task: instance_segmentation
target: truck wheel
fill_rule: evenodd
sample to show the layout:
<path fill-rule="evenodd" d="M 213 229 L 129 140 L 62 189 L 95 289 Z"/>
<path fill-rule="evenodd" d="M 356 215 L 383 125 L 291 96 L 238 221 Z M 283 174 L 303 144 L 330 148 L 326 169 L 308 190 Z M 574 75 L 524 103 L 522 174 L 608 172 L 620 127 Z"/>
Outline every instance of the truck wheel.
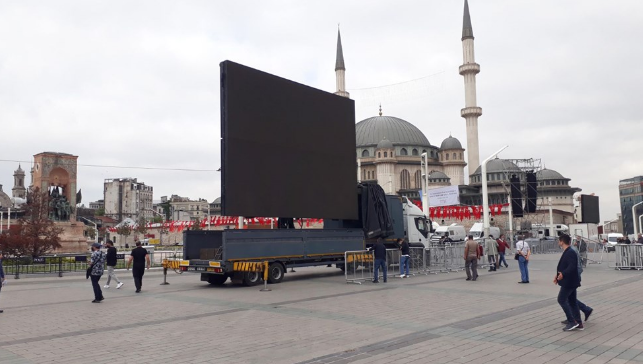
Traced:
<path fill-rule="evenodd" d="M 283 265 L 279 263 L 273 263 L 269 265 L 268 279 L 268 283 L 272 284 L 276 284 L 281 282 L 283 280 L 285 272 Z"/>
<path fill-rule="evenodd" d="M 254 286 L 260 283 L 261 279 L 261 273 L 259 272 L 246 272 L 243 276 L 243 284 L 246 286 Z"/>
<path fill-rule="evenodd" d="M 211 274 L 208 278 L 208 283 L 212 285 L 220 286 L 224 285 L 228 278 L 228 276 L 226 275 L 217 275 Z"/>

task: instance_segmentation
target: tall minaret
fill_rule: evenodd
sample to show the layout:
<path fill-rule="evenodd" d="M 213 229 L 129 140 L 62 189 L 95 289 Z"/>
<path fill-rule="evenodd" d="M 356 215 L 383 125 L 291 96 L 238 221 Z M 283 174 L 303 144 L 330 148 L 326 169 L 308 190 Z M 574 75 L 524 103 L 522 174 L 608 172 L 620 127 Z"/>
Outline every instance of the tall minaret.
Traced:
<path fill-rule="evenodd" d="M 459 69 L 459 73 L 464 77 L 465 85 L 465 107 L 461 111 L 461 116 L 466 119 L 467 142 L 467 149 L 469 174 L 473 174 L 480 164 L 479 153 L 478 130 L 478 117 L 482 115 L 482 109 L 477 106 L 476 93 L 476 76 L 480 71 L 480 65 L 475 63 L 474 44 L 474 39 L 469 10 L 468 1 L 465 0 L 464 7 L 463 30 L 462 35 L 464 64 Z"/>
<path fill-rule="evenodd" d="M 25 175 L 24 169 L 22 171 L 20 164 L 18 169 L 14 171 L 14 186 L 12 189 L 12 197 L 17 198 L 26 198 L 26 189 L 24 185 Z"/>
<path fill-rule="evenodd" d="M 334 94 L 341 96 L 349 98 L 349 94 L 346 90 L 345 83 L 345 67 L 340 32 L 338 28 L 337 49 L 335 70 L 336 74 L 336 80 L 337 90 Z"/>

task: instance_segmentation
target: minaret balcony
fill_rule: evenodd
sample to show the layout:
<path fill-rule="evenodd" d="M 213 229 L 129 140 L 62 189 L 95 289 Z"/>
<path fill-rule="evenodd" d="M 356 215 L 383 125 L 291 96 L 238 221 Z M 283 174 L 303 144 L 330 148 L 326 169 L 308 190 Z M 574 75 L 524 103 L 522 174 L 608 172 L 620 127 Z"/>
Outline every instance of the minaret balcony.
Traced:
<path fill-rule="evenodd" d="M 464 64 L 459 67 L 459 74 L 462 75 L 474 73 L 472 74 L 478 74 L 480 71 L 480 65 L 476 63 L 466 63 L 468 64 Z"/>
<path fill-rule="evenodd" d="M 482 115 L 482 108 L 478 107 L 469 107 L 461 109 L 461 117 L 465 118 L 470 116 L 474 116 L 478 117 Z"/>

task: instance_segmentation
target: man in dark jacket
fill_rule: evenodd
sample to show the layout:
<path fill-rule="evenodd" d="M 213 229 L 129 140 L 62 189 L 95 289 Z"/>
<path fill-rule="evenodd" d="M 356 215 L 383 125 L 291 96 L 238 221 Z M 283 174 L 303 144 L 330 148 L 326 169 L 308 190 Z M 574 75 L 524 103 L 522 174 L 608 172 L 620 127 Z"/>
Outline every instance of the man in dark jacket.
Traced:
<path fill-rule="evenodd" d="M 5 277 L 2 264 L 3 256 L 1 252 L 0 253 L 0 291 L 1 291 L 5 281 Z M 0 313 L 3 313 L 3 310 L 0 310 Z"/>
<path fill-rule="evenodd" d="M 379 269 L 381 266 L 383 273 L 383 277 L 385 284 L 387 281 L 387 276 L 386 253 L 386 248 L 383 243 L 383 238 L 378 238 L 376 243 L 373 247 L 374 257 L 374 274 L 373 283 L 379 283 Z"/>
<path fill-rule="evenodd" d="M 114 246 L 113 242 L 109 239 L 107 242 L 107 247 L 106 264 L 108 271 L 108 277 L 107 282 L 104 288 L 108 289 L 110 288 L 109 284 L 113 278 L 117 283 L 117 289 L 119 289 L 123 286 L 123 282 L 119 280 L 114 271 L 117 264 L 117 250 Z"/>
<path fill-rule="evenodd" d="M 398 239 L 399 249 L 401 250 L 400 265 L 400 278 L 406 278 L 409 276 L 409 272 L 410 250 L 409 244 L 403 237 Z"/>
<path fill-rule="evenodd" d="M 568 323 L 563 330 L 566 331 L 571 331 L 575 329 L 583 330 L 583 326 L 580 320 L 580 313 L 576 297 L 577 293 L 577 289 L 580 285 L 580 277 L 578 273 L 578 255 L 570 248 L 571 240 L 568 234 L 559 236 L 559 246 L 563 251 L 557 267 L 557 274 L 554 280 L 554 284 L 560 285 L 560 289 L 558 297 L 558 302 L 565 313 Z"/>

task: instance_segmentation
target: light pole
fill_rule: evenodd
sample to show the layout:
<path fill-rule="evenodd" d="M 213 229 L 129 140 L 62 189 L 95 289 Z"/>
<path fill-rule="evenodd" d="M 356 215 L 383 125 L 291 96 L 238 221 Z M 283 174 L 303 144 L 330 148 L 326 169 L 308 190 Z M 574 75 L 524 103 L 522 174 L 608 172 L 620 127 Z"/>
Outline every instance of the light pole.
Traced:
<path fill-rule="evenodd" d="M 488 161 L 494 158 L 501 152 L 509 146 L 505 146 L 490 156 L 482 162 L 481 167 L 482 188 L 483 206 L 483 217 L 484 231 L 485 237 L 489 236 L 490 221 L 489 210 L 488 194 L 487 181 L 487 169 L 486 165 Z"/>
<path fill-rule="evenodd" d="M 423 193 L 422 200 L 423 212 L 426 218 L 429 214 L 428 188 L 428 157 L 427 153 L 422 153 L 421 158 L 421 173 L 423 177 Z"/>
<path fill-rule="evenodd" d="M 549 230 L 550 236 L 553 236 L 554 227 L 553 218 L 553 212 L 552 201 L 551 197 L 548 197 L 549 212 L 550 222 L 550 228 Z"/>
<path fill-rule="evenodd" d="M 85 221 L 90 223 L 94 225 L 95 229 L 95 235 L 94 242 L 97 243 L 98 243 L 98 236 L 99 232 L 96 223 L 81 216 L 77 216 L 77 218 L 83 219 Z"/>
<path fill-rule="evenodd" d="M 633 230 L 634 234 L 637 234 L 636 221 L 636 212 L 635 210 L 636 206 L 643 204 L 643 201 L 633 205 L 632 208 L 632 212 Z M 640 225 L 639 223 L 639 228 L 638 232 L 641 233 L 642 230 Z"/>

